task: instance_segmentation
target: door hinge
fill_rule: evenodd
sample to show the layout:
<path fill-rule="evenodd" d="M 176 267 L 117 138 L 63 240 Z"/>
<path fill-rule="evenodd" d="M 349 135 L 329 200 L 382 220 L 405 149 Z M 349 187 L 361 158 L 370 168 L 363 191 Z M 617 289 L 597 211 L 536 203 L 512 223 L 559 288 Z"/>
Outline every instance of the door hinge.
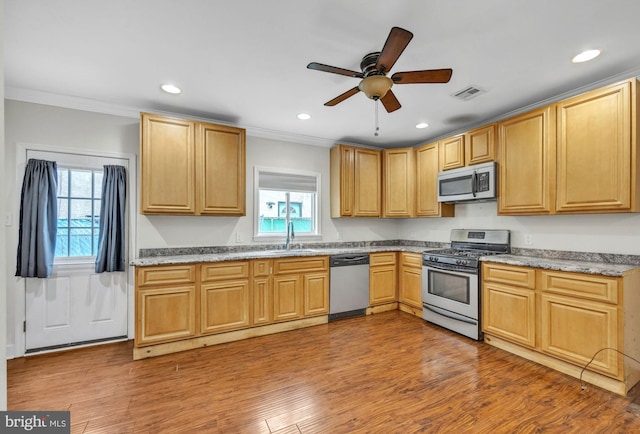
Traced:
<path fill-rule="evenodd" d="M 27 320 L 23 321 L 23 332 L 27 333 L 26 332 L 26 321 Z"/>

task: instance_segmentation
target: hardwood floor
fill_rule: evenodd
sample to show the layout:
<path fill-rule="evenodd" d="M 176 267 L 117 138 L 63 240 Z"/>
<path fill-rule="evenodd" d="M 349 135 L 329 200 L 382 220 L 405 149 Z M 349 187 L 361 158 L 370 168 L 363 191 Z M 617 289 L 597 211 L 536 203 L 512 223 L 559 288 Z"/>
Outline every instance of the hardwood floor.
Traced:
<path fill-rule="evenodd" d="M 454 432 L 531 433 L 546 432 L 621 433 L 640 432 L 640 391 L 632 390 L 629 397 L 620 397 L 591 385 L 583 392 L 578 380 L 481 343 L 475 342 L 398 311 L 345 320 L 324 325 L 133 362 L 131 341 L 8 361 L 8 401 L 10 410 L 71 410 L 72 433 L 373 433 Z"/>

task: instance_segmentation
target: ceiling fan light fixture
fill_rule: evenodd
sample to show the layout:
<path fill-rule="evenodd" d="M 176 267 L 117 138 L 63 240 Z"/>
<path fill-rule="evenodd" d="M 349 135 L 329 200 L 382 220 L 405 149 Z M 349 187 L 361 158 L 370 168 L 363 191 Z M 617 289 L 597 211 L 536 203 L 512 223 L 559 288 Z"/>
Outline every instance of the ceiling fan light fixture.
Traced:
<path fill-rule="evenodd" d="M 299 120 L 309 120 L 311 117 L 311 115 L 307 113 L 300 113 L 296 115 Z"/>
<path fill-rule="evenodd" d="M 370 99 L 377 100 L 384 97 L 391 88 L 393 84 L 393 82 L 390 78 L 383 75 L 371 75 L 363 79 L 357 87 Z"/>
<path fill-rule="evenodd" d="M 418 129 L 423 129 L 428 127 L 429 125 L 429 124 L 425 122 L 421 122 L 414 126 Z"/>

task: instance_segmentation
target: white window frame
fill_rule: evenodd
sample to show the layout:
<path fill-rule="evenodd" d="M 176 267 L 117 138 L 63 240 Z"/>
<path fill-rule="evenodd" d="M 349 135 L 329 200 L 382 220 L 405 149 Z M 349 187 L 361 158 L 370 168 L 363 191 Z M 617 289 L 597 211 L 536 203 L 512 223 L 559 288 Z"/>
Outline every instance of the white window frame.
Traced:
<path fill-rule="evenodd" d="M 321 224 L 321 173 L 317 172 L 293 169 L 288 169 L 260 166 L 254 166 L 254 209 L 253 223 L 254 227 L 253 234 L 253 241 L 264 242 L 284 242 L 286 235 L 278 234 L 259 234 L 259 220 L 260 216 L 259 197 L 259 176 L 260 172 L 265 172 L 285 174 L 310 176 L 316 178 L 316 191 L 315 220 L 316 234 L 295 234 L 294 241 L 310 241 L 322 239 Z M 287 210 L 287 220 L 289 213 Z"/>

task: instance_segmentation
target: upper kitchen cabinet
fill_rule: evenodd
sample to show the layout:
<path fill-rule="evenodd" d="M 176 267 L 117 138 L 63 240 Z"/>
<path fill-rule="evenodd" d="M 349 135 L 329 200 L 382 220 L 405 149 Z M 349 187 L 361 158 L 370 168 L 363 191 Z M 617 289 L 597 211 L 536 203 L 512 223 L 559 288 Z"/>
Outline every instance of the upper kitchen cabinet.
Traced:
<path fill-rule="evenodd" d="M 416 200 L 416 216 L 421 217 L 453 217 L 455 214 L 455 205 L 451 204 L 445 204 L 438 202 L 437 198 L 438 194 L 437 179 L 437 175 L 440 169 L 439 162 L 439 147 L 437 142 L 428 144 L 416 148 Z"/>
<path fill-rule="evenodd" d="M 382 154 L 383 160 L 383 217 L 396 217 L 405 218 L 415 216 L 415 148 L 385 149 Z"/>
<path fill-rule="evenodd" d="M 204 123 L 197 123 L 197 160 L 196 173 L 197 213 L 203 215 L 217 215 L 242 216 L 246 215 L 245 184 L 246 175 L 245 140 L 245 130 L 237 128 Z"/>
<path fill-rule="evenodd" d="M 495 161 L 496 157 L 497 135 L 497 124 L 493 123 L 470 131 L 465 134 L 465 163 L 467 166 Z"/>
<path fill-rule="evenodd" d="M 440 151 L 440 162 L 441 170 L 446 170 L 488 162 L 495 161 L 497 137 L 497 125 L 494 123 L 473 130 L 463 134 L 444 139 L 439 141 Z"/>
<path fill-rule="evenodd" d="M 245 133 L 243 129 L 199 122 L 145 113 L 141 113 L 141 214 L 212 215 L 237 216 L 245 215 Z"/>
<path fill-rule="evenodd" d="M 458 135 L 446 139 L 440 140 L 439 145 L 440 166 L 441 170 L 447 170 L 466 166 L 465 165 L 465 135 Z"/>
<path fill-rule="evenodd" d="M 637 79 L 632 79 L 589 92 L 561 102 L 557 104 L 557 196 L 556 213 L 629 212 L 638 210 L 639 194 L 637 170 L 636 130 L 637 114 L 636 106 L 637 96 Z"/>
<path fill-rule="evenodd" d="M 194 214 L 196 210 L 195 203 L 195 123 L 190 121 L 143 113 L 141 113 L 141 214 Z"/>
<path fill-rule="evenodd" d="M 339 145 L 330 149 L 331 217 L 380 217 L 381 213 L 381 151 L 344 145 Z"/>
<path fill-rule="evenodd" d="M 498 215 L 520 215 L 549 214 L 553 212 L 554 196 L 553 183 L 555 172 L 555 112 L 552 107 L 545 107 L 499 122 L 498 183 Z"/>

